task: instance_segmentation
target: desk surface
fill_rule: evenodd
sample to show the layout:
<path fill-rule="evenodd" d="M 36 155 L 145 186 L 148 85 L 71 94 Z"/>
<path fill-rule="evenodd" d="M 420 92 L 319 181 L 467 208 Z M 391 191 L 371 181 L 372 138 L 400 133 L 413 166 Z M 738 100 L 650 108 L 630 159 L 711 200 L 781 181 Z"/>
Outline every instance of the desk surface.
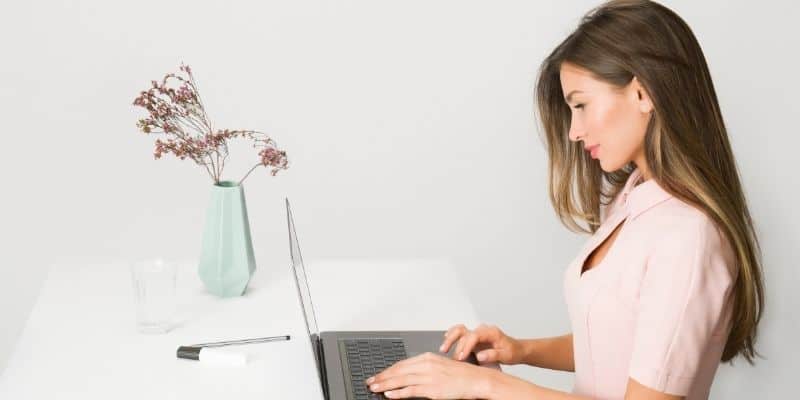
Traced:
<path fill-rule="evenodd" d="M 62 398 L 101 399 L 214 399 L 225 398 L 248 399 L 283 398 L 322 399 L 311 350 L 288 264 L 284 273 L 256 271 L 245 295 L 237 298 L 220 299 L 204 291 L 193 262 L 182 262 L 179 268 L 176 326 L 166 334 L 156 335 L 139 334 L 135 329 L 131 281 L 128 265 L 122 261 L 104 264 L 74 265 L 55 264 L 51 267 L 40 294 L 0 381 L 0 399 Z M 307 263 L 307 274 L 320 330 L 408 330 L 445 329 L 455 323 L 476 325 L 477 318 L 451 263 L 444 260 L 322 260 Z M 229 349 L 247 353 L 249 360 L 245 367 L 217 367 L 175 358 L 177 346 L 195 343 L 277 335 L 291 334 L 293 340 L 233 347 Z M 354 288 L 372 288 L 365 293 Z"/>

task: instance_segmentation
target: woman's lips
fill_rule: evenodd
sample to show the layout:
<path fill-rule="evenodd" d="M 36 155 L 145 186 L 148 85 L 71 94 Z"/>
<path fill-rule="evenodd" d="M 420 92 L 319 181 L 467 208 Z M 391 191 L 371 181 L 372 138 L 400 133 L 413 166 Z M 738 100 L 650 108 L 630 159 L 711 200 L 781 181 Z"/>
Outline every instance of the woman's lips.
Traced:
<path fill-rule="evenodd" d="M 599 147 L 599 145 L 595 145 L 586 149 L 589 151 L 591 155 L 592 158 L 597 158 L 597 154 Z"/>

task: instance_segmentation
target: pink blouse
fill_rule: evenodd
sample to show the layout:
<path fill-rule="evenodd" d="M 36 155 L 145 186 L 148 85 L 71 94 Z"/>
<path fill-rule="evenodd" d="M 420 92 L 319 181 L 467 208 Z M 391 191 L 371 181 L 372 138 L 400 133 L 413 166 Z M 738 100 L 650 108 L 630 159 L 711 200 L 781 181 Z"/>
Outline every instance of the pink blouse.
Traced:
<path fill-rule="evenodd" d="M 671 195 L 651 179 L 636 185 L 641 173 L 637 168 L 630 176 L 623 189 L 605 211 L 600 227 L 590 238 L 566 270 L 563 281 L 565 297 L 572 327 L 575 370 L 574 393 L 601 399 L 624 399 L 629 376 L 645 386 L 670 394 L 686 396 L 687 400 L 707 399 L 729 333 L 732 308 L 732 289 L 737 275 L 734 254 L 727 240 L 704 213 Z M 582 274 L 581 269 L 588 256 L 624 220 L 623 226 L 601 262 Z"/>

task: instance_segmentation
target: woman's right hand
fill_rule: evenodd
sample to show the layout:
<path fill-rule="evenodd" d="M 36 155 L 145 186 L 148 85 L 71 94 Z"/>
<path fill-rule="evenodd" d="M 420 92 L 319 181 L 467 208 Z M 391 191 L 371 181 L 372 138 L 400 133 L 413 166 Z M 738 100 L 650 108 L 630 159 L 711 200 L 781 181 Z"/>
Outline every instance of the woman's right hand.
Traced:
<path fill-rule="evenodd" d="M 448 352 L 451 346 L 455 343 L 456 347 L 452 358 L 459 360 L 465 360 L 470 353 L 474 351 L 478 360 L 481 364 L 497 362 L 503 364 L 517 364 L 521 362 L 522 354 L 521 344 L 518 340 L 506 335 L 497 326 L 481 324 L 474 330 L 470 331 L 461 323 L 450 328 L 445 334 L 445 339 L 439 350 L 444 353 Z"/>

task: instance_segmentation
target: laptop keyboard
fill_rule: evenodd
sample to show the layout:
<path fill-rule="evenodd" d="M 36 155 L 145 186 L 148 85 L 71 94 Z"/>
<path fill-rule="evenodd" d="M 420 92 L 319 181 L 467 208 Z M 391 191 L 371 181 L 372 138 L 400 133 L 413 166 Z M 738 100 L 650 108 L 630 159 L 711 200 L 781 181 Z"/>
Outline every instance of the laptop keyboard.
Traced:
<path fill-rule="evenodd" d="M 367 378 L 381 372 L 398 361 L 408 358 L 403 340 L 398 338 L 370 338 L 368 339 L 343 339 L 350 373 L 350 377 L 353 390 L 354 400 L 364 400 L 387 399 L 382 393 L 373 393 L 364 382 Z"/>

